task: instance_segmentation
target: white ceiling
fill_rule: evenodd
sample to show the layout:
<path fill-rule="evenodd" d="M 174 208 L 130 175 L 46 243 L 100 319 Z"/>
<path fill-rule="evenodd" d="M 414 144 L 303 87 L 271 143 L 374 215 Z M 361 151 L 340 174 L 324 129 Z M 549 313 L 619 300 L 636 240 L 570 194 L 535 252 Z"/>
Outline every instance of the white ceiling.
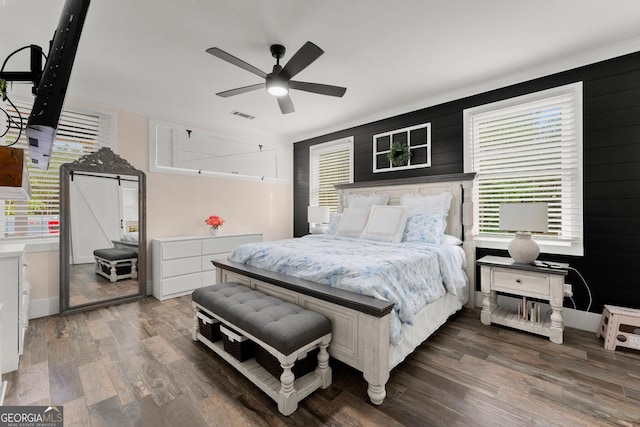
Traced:
<path fill-rule="evenodd" d="M 139 112 L 157 118 L 284 141 L 296 141 L 604 59 L 640 50 L 640 1 L 634 0 L 439 0 L 92 0 L 82 35 L 67 96 L 80 101 Z M 224 99 L 214 93 L 260 82 L 260 78 L 204 52 L 207 48 L 216 46 L 268 73 L 275 62 L 268 49 L 274 42 L 287 46 L 283 64 L 308 40 L 322 48 L 326 53 L 294 79 L 348 87 L 343 99 L 295 91 L 290 92 L 296 112 L 282 116 L 275 98 L 260 90 Z M 47 52 L 64 0 L 0 0 L 0 61 L 15 49 L 28 44 L 39 44 Z M 5 70 L 28 70 L 28 51 L 11 58 Z M 229 114 L 235 110 L 255 116 L 252 121 Z M 25 90 L 15 86 L 9 93 Z"/>

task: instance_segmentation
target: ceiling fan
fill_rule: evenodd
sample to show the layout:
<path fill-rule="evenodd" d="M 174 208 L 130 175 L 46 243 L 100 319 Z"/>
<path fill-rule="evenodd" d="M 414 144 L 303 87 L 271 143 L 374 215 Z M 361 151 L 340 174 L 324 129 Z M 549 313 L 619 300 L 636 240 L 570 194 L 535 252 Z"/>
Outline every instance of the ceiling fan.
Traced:
<path fill-rule="evenodd" d="M 297 81 L 291 79 L 322 55 L 324 51 L 313 43 L 308 41 L 295 53 L 283 68 L 280 64 L 280 60 L 284 55 L 286 50 L 284 46 L 276 44 L 270 46 L 271 55 L 277 59 L 272 71 L 268 74 L 230 54 L 216 47 L 208 48 L 207 52 L 221 59 L 248 71 L 264 79 L 263 83 L 246 86 L 217 93 L 216 95 L 223 97 L 229 97 L 266 87 L 268 93 L 277 97 L 280 110 L 284 115 L 295 111 L 292 101 L 289 95 L 289 90 L 294 89 L 329 96 L 342 97 L 347 88 L 323 84 Z"/>

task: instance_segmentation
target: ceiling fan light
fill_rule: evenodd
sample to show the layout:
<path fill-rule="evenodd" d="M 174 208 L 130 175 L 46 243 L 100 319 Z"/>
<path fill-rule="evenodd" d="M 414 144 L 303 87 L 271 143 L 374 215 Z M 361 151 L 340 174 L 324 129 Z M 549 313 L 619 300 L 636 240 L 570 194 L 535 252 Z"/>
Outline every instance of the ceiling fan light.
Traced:
<path fill-rule="evenodd" d="M 276 76 L 268 75 L 266 79 L 266 89 L 268 93 L 274 96 L 279 97 L 287 95 L 289 91 L 289 85 L 287 81 L 281 79 Z"/>

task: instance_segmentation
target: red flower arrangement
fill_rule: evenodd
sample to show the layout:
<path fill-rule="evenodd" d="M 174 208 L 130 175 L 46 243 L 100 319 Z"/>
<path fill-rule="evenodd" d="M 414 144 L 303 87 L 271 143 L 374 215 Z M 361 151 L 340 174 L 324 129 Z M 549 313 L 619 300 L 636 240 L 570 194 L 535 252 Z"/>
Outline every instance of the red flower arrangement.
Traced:
<path fill-rule="evenodd" d="M 216 229 L 224 224 L 225 221 L 219 216 L 217 215 L 210 215 L 205 221 L 206 224 Z"/>

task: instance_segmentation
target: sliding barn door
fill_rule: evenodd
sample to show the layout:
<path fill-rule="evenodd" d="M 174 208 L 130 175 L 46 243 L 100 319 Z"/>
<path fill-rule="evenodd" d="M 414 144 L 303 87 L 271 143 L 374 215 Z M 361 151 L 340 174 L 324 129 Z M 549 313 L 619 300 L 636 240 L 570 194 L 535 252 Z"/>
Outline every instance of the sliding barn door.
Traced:
<path fill-rule="evenodd" d="M 120 240 L 122 211 L 120 190 L 117 179 L 98 177 L 75 175 L 70 185 L 71 227 L 71 264 L 94 263 L 93 250 L 113 247 L 112 240 Z"/>

